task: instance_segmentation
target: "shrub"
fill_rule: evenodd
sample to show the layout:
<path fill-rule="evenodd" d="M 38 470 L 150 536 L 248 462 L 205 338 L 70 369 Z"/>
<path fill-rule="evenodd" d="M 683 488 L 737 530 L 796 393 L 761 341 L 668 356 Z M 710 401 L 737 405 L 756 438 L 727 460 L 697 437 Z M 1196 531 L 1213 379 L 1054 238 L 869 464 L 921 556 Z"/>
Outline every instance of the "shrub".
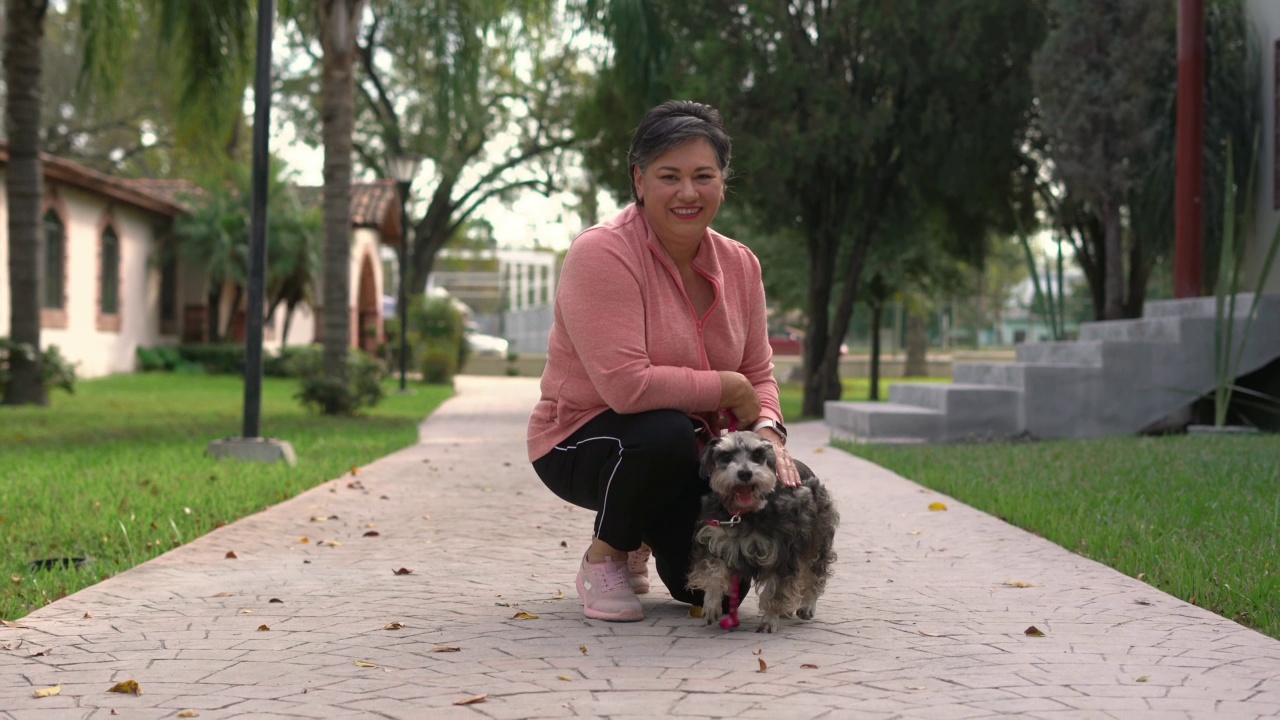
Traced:
<path fill-rule="evenodd" d="M 42 362 L 42 377 L 45 388 L 60 388 L 74 394 L 74 386 L 77 379 L 75 365 L 62 356 L 59 347 L 51 344 L 43 353 Z M 10 380 L 10 357 L 19 354 L 29 359 L 33 356 L 30 344 L 14 342 L 7 338 L 0 338 L 0 395 L 2 395 Z"/>
<path fill-rule="evenodd" d="M 177 351 L 184 361 L 202 366 L 205 371 L 214 374 L 243 375 L 245 360 L 245 348 L 244 344 L 226 343 L 220 344 L 190 344 L 178 346 Z"/>
<path fill-rule="evenodd" d="M 136 350 L 137 366 L 139 371 L 144 372 L 154 372 L 172 369 L 167 367 L 164 361 L 156 350 L 139 346 Z"/>
<path fill-rule="evenodd" d="M 308 356 L 317 352 L 319 346 L 304 345 L 306 346 L 287 346 L 283 348 L 277 354 L 265 354 L 263 362 L 265 376 L 274 377 L 298 377 L 297 370 L 298 363 L 297 359 L 302 356 Z"/>
<path fill-rule="evenodd" d="M 323 350 L 319 345 L 299 349 L 290 362 L 290 371 L 301 379 L 301 388 L 295 396 L 307 408 L 328 415 L 354 415 L 364 408 L 376 406 L 384 396 L 381 381 L 385 374 L 384 367 L 378 361 L 355 349 L 350 350 L 347 356 L 346 372 L 347 384 L 325 377 L 323 365 Z"/>
<path fill-rule="evenodd" d="M 428 297 L 420 295 L 413 298 L 408 311 L 409 339 L 411 346 L 423 349 L 422 365 L 426 364 L 425 354 L 432 348 L 447 348 L 455 355 L 454 372 L 465 366 L 469 356 L 469 347 L 466 341 L 465 316 L 450 297 Z"/>
<path fill-rule="evenodd" d="M 458 370 L 458 362 L 456 349 L 443 345 L 428 344 L 421 353 L 421 372 L 423 382 L 427 384 L 450 384 Z"/>

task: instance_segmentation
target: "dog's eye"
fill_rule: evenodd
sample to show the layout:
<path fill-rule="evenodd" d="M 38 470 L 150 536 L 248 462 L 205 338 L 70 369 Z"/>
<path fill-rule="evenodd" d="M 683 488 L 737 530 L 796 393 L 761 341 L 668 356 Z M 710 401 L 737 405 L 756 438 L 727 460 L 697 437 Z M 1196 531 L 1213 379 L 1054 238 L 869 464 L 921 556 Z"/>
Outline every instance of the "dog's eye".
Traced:
<path fill-rule="evenodd" d="M 716 463 L 722 465 L 727 464 L 732 461 L 733 453 L 729 452 L 719 452 L 715 454 L 715 459 Z"/>
<path fill-rule="evenodd" d="M 767 452 L 762 448 L 758 448 L 753 451 L 751 456 L 752 460 L 755 464 L 765 464 L 767 457 Z"/>

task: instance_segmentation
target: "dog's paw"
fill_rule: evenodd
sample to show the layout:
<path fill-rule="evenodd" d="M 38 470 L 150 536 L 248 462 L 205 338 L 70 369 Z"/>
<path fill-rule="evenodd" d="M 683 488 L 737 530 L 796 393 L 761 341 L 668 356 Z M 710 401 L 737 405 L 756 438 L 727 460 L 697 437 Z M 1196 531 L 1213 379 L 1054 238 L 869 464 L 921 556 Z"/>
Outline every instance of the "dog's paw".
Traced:
<path fill-rule="evenodd" d="M 720 603 L 712 604 L 704 604 L 702 607 L 702 615 L 706 624 L 710 625 L 716 622 L 721 618 L 722 614 Z"/>
<path fill-rule="evenodd" d="M 756 630 L 757 633 L 773 633 L 777 626 L 777 617 L 765 616 Z"/>
<path fill-rule="evenodd" d="M 811 607 L 801 607 L 796 611 L 796 615 L 799 619 L 806 620 L 812 620 L 815 614 L 815 608 Z"/>

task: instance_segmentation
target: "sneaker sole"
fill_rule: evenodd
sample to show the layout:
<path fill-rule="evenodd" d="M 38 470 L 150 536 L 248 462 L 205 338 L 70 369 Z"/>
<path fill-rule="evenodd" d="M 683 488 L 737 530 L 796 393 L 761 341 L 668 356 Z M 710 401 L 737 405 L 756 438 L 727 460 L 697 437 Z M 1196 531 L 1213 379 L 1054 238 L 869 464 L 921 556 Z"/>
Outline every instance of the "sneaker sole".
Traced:
<path fill-rule="evenodd" d="M 590 608 L 583 602 L 584 613 L 588 618 L 614 622 L 636 622 L 644 619 L 643 611 L 625 610 L 612 614 Z M 580 581 L 575 584 L 580 597 L 585 596 L 585 590 Z"/>

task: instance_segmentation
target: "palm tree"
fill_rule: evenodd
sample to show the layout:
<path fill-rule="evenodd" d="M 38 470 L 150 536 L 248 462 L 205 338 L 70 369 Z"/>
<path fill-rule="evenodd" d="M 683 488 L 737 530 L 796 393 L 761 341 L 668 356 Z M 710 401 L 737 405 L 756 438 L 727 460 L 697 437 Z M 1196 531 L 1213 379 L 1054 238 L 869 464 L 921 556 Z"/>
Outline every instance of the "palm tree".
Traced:
<path fill-rule="evenodd" d="M 13 341 L 27 345 L 34 351 L 30 355 L 13 352 L 10 358 L 10 381 L 5 388 L 3 402 L 9 405 L 46 404 L 47 398 L 43 384 L 40 336 L 40 215 L 42 192 L 42 165 L 38 154 L 41 100 L 41 78 L 44 18 L 48 5 L 47 0 L 6 0 L 5 14 L 4 61 L 7 95 L 5 111 L 5 126 L 9 140 L 9 161 L 6 171 L 6 198 L 8 209 L 10 308 L 10 334 Z"/>

